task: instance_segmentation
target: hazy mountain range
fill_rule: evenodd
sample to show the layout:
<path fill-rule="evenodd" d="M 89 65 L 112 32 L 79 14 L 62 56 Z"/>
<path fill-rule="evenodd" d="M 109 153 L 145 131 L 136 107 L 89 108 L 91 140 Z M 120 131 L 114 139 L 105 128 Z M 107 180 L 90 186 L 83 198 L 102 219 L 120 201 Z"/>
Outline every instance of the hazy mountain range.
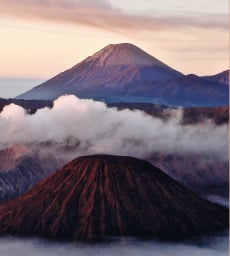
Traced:
<path fill-rule="evenodd" d="M 228 93 L 229 89 L 228 85 L 229 77 L 229 71 L 225 71 L 217 75 L 201 77 L 193 74 L 188 75 L 184 75 L 180 72 L 170 67 L 132 44 L 124 43 L 122 44 L 112 44 L 107 46 L 93 55 L 87 58 L 78 64 L 25 93 L 18 96 L 18 99 L 47 99 L 52 100 L 63 94 L 73 94 L 81 98 L 90 98 L 107 102 L 140 102 L 160 104 L 171 106 L 193 107 L 198 106 L 223 106 L 229 104 Z"/>

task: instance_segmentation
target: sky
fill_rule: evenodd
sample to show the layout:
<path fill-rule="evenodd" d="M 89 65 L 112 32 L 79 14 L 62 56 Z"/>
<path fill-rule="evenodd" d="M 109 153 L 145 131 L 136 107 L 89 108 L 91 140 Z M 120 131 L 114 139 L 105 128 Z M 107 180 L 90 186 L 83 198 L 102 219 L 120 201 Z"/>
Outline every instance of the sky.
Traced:
<path fill-rule="evenodd" d="M 229 20 L 229 11 L 228 0 L 197 0 L 191 1 L 183 0 L 80 0 L 0 0 L 0 26 L 1 30 L 0 65 L 0 79 L 30 79 L 34 81 L 46 80 L 67 69 L 109 44 L 126 42 L 133 43 L 170 66 L 186 74 L 193 73 L 200 75 L 214 74 L 229 68 L 229 36 L 228 32 Z"/>

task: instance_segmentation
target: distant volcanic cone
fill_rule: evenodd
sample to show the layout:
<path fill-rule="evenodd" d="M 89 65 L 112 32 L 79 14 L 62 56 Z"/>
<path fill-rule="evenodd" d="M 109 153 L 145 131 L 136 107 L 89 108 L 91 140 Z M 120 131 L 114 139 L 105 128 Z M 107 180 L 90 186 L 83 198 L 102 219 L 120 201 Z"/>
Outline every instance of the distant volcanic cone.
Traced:
<path fill-rule="evenodd" d="M 131 236 L 172 240 L 183 239 L 202 234 L 212 234 L 226 229 L 228 225 L 228 209 L 209 202 L 196 196 L 164 173 L 147 162 L 129 157 L 102 155 L 95 155 L 77 158 L 36 186 L 26 194 L 16 199 L 0 205 L 0 234 L 35 235 L 42 236 L 53 239 L 62 239 L 94 241 L 116 236 Z"/>
<path fill-rule="evenodd" d="M 54 77 L 18 96 L 17 99 L 38 100 L 53 100 L 62 95 L 75 95 L 80 98 L 92 99 L 102 101 L 108 103 L 152 103 L 170 106 L 191 107 L 207 107 L 224 106 L 229 105 L 229 87 L 227 86 L 229 81 L 228 71 L 217 74 L 213 76 L 199 77 L 193 74 L 185 75 L 176 70 L 134 45 L 129 43 L 121 43 L 119 44 L 110 44 L 67 70 L 58 74 Z M 39 101 L 32 103 L 37 105 Z"/>

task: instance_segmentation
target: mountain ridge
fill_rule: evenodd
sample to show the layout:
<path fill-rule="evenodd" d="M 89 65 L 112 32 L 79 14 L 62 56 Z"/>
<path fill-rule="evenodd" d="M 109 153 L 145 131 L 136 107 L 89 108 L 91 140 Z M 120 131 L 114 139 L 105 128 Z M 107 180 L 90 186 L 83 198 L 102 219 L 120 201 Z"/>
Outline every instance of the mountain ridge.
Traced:
<path fill-rule="evenodd" d="M 230 70 L 225 70 L 221 72 L 214 75 L 209 76 L 205 76 L 201 77 L 209 81 L 216 82 L 223 84 L 227 86 L 229 86 L 229 74 Z"/>
<path fill-rule="evenodd" d="M 195 75 L 184 75 L 178 71 L 170 67 L 132 44 L 125 43 L 109 45 L 100 50 L 93 55 L 88 57 L 81 62 L 45 82 L 18 96 L 17 98 L 28 99 L 39 99 L 52 100 L 64 94 L 73 94 L 81 98 L 90 98 L 101 101 L 110 102 L 142 102 L 160 104 L 171 106 L 192 107 L 196 107 L 221 106 L 229 104 L 228 93 L 228 87 L 222 83 L 223 78 L 211 78 L 199 77 Z M 186 78 L 186 88 L 182 83 Z"/>

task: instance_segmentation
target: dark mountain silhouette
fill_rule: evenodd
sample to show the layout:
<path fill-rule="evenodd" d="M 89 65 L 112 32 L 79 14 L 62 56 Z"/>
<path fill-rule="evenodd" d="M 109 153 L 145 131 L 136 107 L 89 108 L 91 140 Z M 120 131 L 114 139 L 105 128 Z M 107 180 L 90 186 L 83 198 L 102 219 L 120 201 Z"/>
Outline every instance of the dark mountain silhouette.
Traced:
<path fill-rule="evenodd" d="M 36 112 L 36 110 L 46 107 L 51 107 L 53 106 L 53 102 L 52 101 L 44 100 L 32 100 L 14 99 L 8 99 L 0 98 L 0 112 L 2 111 L 5 106 L 10 104 L 12 103 L 21 106 L 29 112 L 27 113 L 31 113 L 32 114 Z"/>
<path fill-rule="evenodd" d="M 168 80 L 159 84 L 158 88 L 154 92 L 155 97 L 165 99 L 164 104 L 169 105 L 176 106 L 180 105 L 186 107 L 192 107 L 207 106 L 211 107 L 228 105 L 228 96 L 229 88 L 226 86 L 220 83 L 208 81 L 193 74 L 185 76 Z"/>
<path fill-rule="evenodd" d="M 81 98 L 91 98 L 108 102 L 140 102 L 189 107 L 190 106 L 219 106 L 228 105 L 228 88 L 219 80 L 215 79 L 211 82 L 194 75 L 190 75 L 186 76 L 163 63 L 132 44 L 125 43 L 121 44 L 115 44 L 109 45 L 71 68 L 59 74 L 53 78 L 23 94 L 18 96 L 18 98 L 25 99 L 54 99 L 63 94 L 74 94 Z"/>
<path fill-rule="evenodd" d="M 207 121 L 207 119 L 211 120 L 218 125 L 226 123 L 230 122 L 229 121 L 229 107 L 227 106 L 224 106 L 220 107 L 200 107 L 188 108 L 184 108 L 183 111 L 182 123 L 185 124 L 192 124 L 199 123 Z M 171 108 L 166 106 L 153 104 L 149 103 L 107 103 L 108 107 L 116 107 L 120 110 L 126 109 L 135 110 L 140 110 L 152 116 L 157 117 L 162 119 L 166 119 L 171 116 L 170 115 L 171 111 L 176 109 L 178 108 Z"/>
<path fill-rule="evenodd" d="M 229 86 L 229 70 L 226 70 L 222 72 L 215 75 L 209 76 L 204 76 L 203 78 L 209 81 L 216 82 Z"/>
<path fill-rule="evenodd" d="M 212 234 L 226 229 L 228 225 L 228 209 L 209 202 L 196 196 L 164 173 L 147 162 L 129 157 L 102 155 L 94 155 L 77 158 L 36 186 L 26 194 L 13 200 L 0 205 L 0 234 L 36 235 L 54 239 L 63 239 L 94 241 L 116 236 L 124 236 L 149 237 L 170 240 L 184 239 L 203 234 Z"/>

